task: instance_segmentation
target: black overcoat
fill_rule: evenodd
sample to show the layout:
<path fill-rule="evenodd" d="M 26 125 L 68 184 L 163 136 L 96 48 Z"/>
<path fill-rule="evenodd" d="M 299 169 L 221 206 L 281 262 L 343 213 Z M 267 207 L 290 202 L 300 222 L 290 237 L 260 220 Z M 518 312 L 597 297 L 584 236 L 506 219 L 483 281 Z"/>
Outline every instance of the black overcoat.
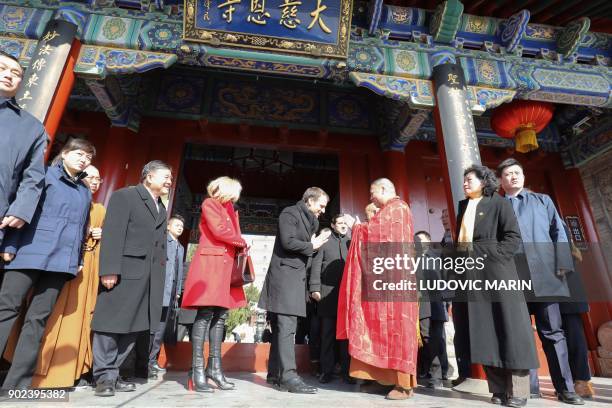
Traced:
<path fill-rule="evenodd" d="M 321 298 L 317 305 L 317 315 L 321 317 L 332 317 L 337 316 L 337 312 L 339 288 L 341 282 L 347 254 L 350 243 L 350 235 L 348 234 L 341 237 L 337 233 L 333 232 L 330 236 L 328 241 L 319 249 L 313 259 L 310 273 L 309 284 L 309 292 L 320 292 Z"/>
<path fill-rule="evenodd" d="M 522 290 L 492 292 L 474 291 L 467 294 L 470 299 L 468 306 L 471 359 L 473 363 L 510 369 L 527 369 L 539 367 L 531 322 Z M 519 280 L 514 260 L 514 255 L 521 241 L 520 230 L 511 203 L 495 193 L 489 197 L 485 195 L 477 205 L 473 233 L 473 257 L 483 257 L 485 261 L 483 270 L 474 269 L 465 273 L 466 279 L 497 281 Z M 457 237 L 468 202 L 467 198 L 459 202 L 457 221 Z M 486 294 L 493 297 L 487 299 Z"/>
<path fill-rule="evenodd" d="M 311 237 L 318 229 L 318 222 L 314 215 L 309 214 L 305 204 L 301 201 L 295 205 L 284 208 L 279 217 L 278 228 L 271 260 L 261 293 L 258 306 L 270 312 L 305 317 L 306 313 L 306 276 L 307 266 L 314 253 Z"/>
<path fill-rule="evenodd" d="M 149 330 L 160 322 L 165 274 L 166 250 L 166 209 L 159 199 L 159 212 L 156 208 L 153 198 L 143 185 L 120 189 L 113 193 L 109 203 L 103 228 L 100 255 L 100 276 L 119 275 L 118 283 L 109 291 L 100 284 L 98 296 L 92 324 L 92 330 L 111 333 L 129 333 Z"/>

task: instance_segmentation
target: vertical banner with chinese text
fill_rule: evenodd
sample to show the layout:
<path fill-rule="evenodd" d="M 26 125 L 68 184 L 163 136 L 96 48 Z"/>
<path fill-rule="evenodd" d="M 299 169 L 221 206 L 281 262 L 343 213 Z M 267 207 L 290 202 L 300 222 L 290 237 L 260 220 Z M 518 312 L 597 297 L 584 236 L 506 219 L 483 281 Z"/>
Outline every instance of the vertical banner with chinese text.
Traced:
<path fill-rule="evenodd" d="M 63 20 L 51 20 L 48 24 L 39 41 L 16 98 L 20 106 L 44 123 L 69 54 L 77 31 L 77 25 Z"/>
<path fill-rule="evenodd" d="M 341 58 L 347 57 L 352 11 L 352 0 L 185 0 L 184 40 L 203 42 L 216 46 L 221 45 L 276 51 L 292 54 L 308 54 L 314 56 Z"/>

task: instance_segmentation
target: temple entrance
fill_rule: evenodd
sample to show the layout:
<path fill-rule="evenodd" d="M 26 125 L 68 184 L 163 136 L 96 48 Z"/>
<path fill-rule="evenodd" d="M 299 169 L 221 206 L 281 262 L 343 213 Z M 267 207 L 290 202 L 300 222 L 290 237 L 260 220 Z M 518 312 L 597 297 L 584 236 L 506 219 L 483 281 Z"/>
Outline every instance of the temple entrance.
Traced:
<path fill-rule="evenodd" d="M 239 180 L 243 188 L 240 199 L 237 204 L 242 232 L 251 247 L 251 256 L 255 267 L 256 277 L 254 287 L 261 291 L 273 249 L 279 214 L 287 206 L 292 205 L 301 198 L 305 189 L 312 186 L 318 186 L 328 193 L 331 199 L 326 212 L 320 219 L 321 228 L 329 226 L 331 217 L 340 211 L 338 159 L 336 155 L 272 150 L 258 148 L 217 146 L 187 143 L 185 147 L 181 163 L 181 168 L 174 200 L 174 213 L 183 215 L 186 219 L 186 230 L 184 234 L 187 248 L 186 262 L 190 262 L 197 246 L 200 234 L 198 226 L 200 219 L 202 201 L 206 198 L 206 187 L 209 181 L 221 176 L 229 176 Z M 242 342 L 253 342 L 257 313 L 253 313 L 250 321 L 240 323 L 243 330 L 240 334 Z M 251 288 L 247 291 L 247 297 L 255 296 L 255 290 Z"/>

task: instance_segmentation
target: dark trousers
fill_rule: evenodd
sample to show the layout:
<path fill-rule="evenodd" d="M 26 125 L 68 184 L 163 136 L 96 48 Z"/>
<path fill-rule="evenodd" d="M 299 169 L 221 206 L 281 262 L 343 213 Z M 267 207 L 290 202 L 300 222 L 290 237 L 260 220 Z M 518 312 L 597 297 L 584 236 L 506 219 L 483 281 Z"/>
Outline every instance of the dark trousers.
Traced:
<path fill-rule="evenodd" d="M 162 312 L 161 319 L 157 328 L 153 334 L 152 332 L 152 338 L 150 346 L 149 359 L 149 367 L 157 363 L 157 359 L 162 345 L 167 324 L 169 315 L 170 315 L 168 307 L 163 307 Z"/>
<path fill-rule="evenodd" d="M 4 351 L 13 326 L 19 314 L 24 300 L 30 288 L 34 289 L 30 305 L 26 313 L 25 318 L 16 347 L 12 364 L 3 385 L 4 389 L 22 389 L 30 387 L 35 368 L 41 342 L 47 320 L 52 311 L 58 296 L 69 274 L 49 272 L 36 270 L 5 270 L 4 276 L 0 290 L 0 351 Z"/>
<path fill-rule="evenodd" d="M 348 351 L 348 340 L 336 340 L 336 317 L 320 317 L 321 327 L 321 351 L 320 356 L 321 372 L 324 374 L 332 374 L 336 363 L 335 346 L 338 345 L 339 353 L 339 361 L 341 368 L 341 372 L 343 376 L 348 376 L 350 359 Z"/>
<path fill-rule="evenodd" d="M 308 340 L 309 354 L 311 362 L 315 362 L 320 359 L 322 343 L 321 345 L 321 319 L 315 314 L 308 317 L 309 323 Z"/>
<path fill-rule="evenodd" d="M 462 377 L 471 377 L 471 363 L 470 340 L 468 314 L 468 302 L 452 302 L 452 316 L 455 332 L 453 342 L 458 366 L 459 376 Z"/>
<path fill-rule="evenodd" d="M 419 364 L 420 371 L 426 378 L 441 379 L 447 375 L 448 365 L 444 332 L 444 321 L 432 320 L 430 318 L 420 319 L 420 333 L 423 344 L 419 354 L 420 359 Z"/>
<path fill-rule="evenodd" d="M 268 376 L 279 378 L 282 383 L 298 376 L 296 367 L 295 350 L 295 338 L 298 316 L 278 314 L 271 314 L 270 319 L 272 327 L 272 340 L 268 364 Z"/>
<path fill-rule="evenodd" d="M 569 356 L 569 363 L 572 375 L 573 381 L 591 381 L 590 369 L 588 363 L 588 349 L 583 326 L 581 315 L 577 313 L 562 314 L 562 326 L 566 336 Z"/>
<path fill-rule="evenodd" d="M 490 393 L 503 394 L 511 398 L 520 398 L 525 399 L 529 398 L 529 370 L 512 370 L 498 367 L 484 366 Z"/>
<path fill-rule="evenodd" d="M 99 332 L 93 331 L 93 377 L 95 383 L 106 381 L 110 382 L 114 384 L 117 380 L 119 376 L 119 368 L 134 346 L 139 333 L 129 333 L 123 334 Z"/>
<path fill-rule="evenodd" d="M 534 315 L 537 331 L 545 353 L 551 377 L 554 387 L 557 392 L 567 391 L 574 392 L 574 386 L 568 356 L 568 349 L 565 334 L 562 327 L 562 321 L 558 303 L 530 302 L 528 306 L 530 314 Z M 536 382 L 538 377 L 533 372 L 530 376 L 531 389 L 532 393 L 540 388 Z"/>

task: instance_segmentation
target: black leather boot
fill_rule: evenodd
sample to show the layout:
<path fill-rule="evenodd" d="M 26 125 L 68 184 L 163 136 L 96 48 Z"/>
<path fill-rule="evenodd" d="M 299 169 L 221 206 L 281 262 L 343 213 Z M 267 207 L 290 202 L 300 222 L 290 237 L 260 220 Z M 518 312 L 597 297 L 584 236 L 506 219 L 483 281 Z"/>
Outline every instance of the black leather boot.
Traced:
<path fill-rule="evenodd" d="M 203 346 L 205 333 L 209 326 L 213 315 L 212 311 L 205 309 L 199 309 L 194 322 L 191 335 L 192 351 L 192 368 L 189 375 L 188 388 L 191 391 L 211 393 L 215 390 L 207 384 L 207 380 L 204 371 L 204 361 Z"/>
<path fill-rule="evenodd" d="M 214 318 L 209 333 L 209 356 L 206 371 L 206 377 L 214 382 L 219 389 L 224 390 L 231 390 L 235 388 L 235 384 L 227 381 L 222 370 L 221 363 L 221 347 L 223 339 L 224 324 L 228 313 L 226 308 L 224 309 L 215 320 Z"/>

